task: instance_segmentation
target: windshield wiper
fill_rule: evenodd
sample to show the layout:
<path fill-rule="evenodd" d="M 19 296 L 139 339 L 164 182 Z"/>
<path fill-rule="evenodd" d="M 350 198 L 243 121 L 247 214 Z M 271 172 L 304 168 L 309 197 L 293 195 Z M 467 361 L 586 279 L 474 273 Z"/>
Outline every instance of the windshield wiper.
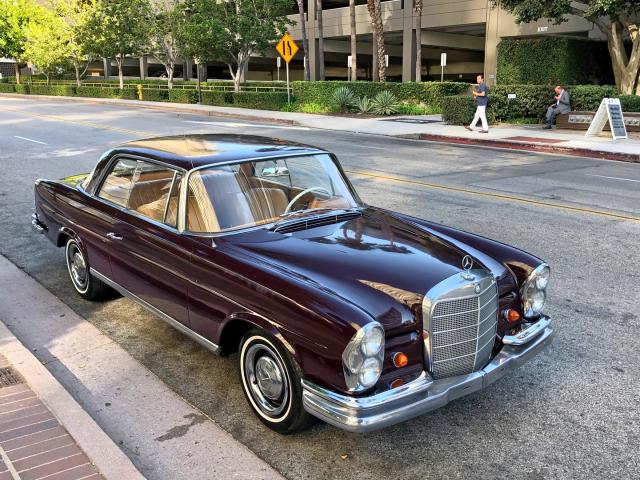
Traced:
<path fill-rule="evenodd" d="M 349 208 L 340 208 L 320 207 L 315 208 L 310 208 L 298 210 L 290 212 L 280 215 L 280 219 L 271 225 L 271 229 L 275 229 L 281 224 L 293 217 L 294 218 L 298 216 L 306 216 L 306 215 L 320 212 L 341 211 L 353 211 L 358 209 L 357 207 Z"/>

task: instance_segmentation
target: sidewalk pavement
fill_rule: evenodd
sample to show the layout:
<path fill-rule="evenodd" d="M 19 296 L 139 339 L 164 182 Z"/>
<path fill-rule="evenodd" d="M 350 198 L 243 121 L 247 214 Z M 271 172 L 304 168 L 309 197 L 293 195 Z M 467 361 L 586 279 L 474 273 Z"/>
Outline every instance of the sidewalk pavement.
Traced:
<path fill-rule="evenodd" d="M 460 126 L 445 125 L 439 115 L 366 118 L 311 114 L 201 105 L 192 105 L 162 102 L 142 102 L 135 100 L 104 99 L 81 97 L 66 97 L 42 96 L 43 99 L 55 101 L 80 101 L 169 111 L 209 116 L 217 116 L 300 127 L 399 137 L 420 140 L 470 145 L 591 157 L 640 163 L 640 133 L 631 134 L 629 139 L 613 141 L 607 131 L 598 137 L 586 138 L 584 131 L 562 130 L 544 130 L 541 125 L 526 125 L 516 126 L 502 125 L 490 128 L 490 133 L 470 132 Z M 32 98 L 36 97 L 14 94 L 0 94 L 0 97 Z"/>
<path fill-rule="evenodd" d="M 164 480 L 222 478 L 283 479 L 276 471 L 228 434 L 202 412 L 190 405 L 120 347 L 5 258 L 0 255 L 0 351 L 25 381 L 25 385 L 0 388 L 0 457 L 8 468 L 16 447 L 5 443 L 8 427 L 3 418 L 3 398 L 10 393 L 27 398 L 31 389 L 44 405 L 37 407 L 40 422 L 52 422 L 50 426 L 62 435 L 64 427 L 100 473 L 108 480 L 135 480 L 142 477 Z M 12 479 L 34 480 L 40 476 L 20 472 L 18 478 L 9 467 Z M 68 477 L 61 474 L 46 480 L 61 480 Z M 15 470 L 27 467 L 15 461 Z M 28 401 L 40 405 L 32 395 Z M 49 418 L 46 410 L 50 411 L 54 419 Z M 2 452 L 2 447 L 7 451 L 7 458 Z"/>

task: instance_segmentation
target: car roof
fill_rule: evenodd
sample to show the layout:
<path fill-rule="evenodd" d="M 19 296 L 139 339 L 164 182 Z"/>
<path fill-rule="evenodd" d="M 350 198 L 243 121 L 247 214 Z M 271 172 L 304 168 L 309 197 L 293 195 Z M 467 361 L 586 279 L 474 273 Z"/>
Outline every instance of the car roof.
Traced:
<path fill-rule="evenodd" d="M 194 134 L 192 135 L 166 136 L 132 141 L 121 145 L 112 150 L 116 153 L 127 153 L 150 158 L 187 170 L 207 165 L 259 158 L 268 158 L 300 154 L 304 155 L 329 152 L 319 148 L 281 139 L 261 136 L 234 134 Z"/>

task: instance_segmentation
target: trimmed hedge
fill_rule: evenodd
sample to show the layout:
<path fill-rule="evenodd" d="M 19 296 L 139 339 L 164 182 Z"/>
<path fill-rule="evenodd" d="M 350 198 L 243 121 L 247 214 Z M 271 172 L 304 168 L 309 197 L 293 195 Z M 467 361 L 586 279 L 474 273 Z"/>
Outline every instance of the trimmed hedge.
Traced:
<path fill-rule="evenodd" d="M 608 97 L 618 97 L 617 91 L 615 86 L 605 85 L 600 86 L 596 85 L 577 85 L 566 87 L 566 90 L 570 93 L 571 106 L 573 111 L 593 111 L 597 110 L 603 98 Z"/>
<path fill-rule="evenodd" d="M 76 88 L 76 95 L 84 97 L 109 98 L 130 99 L 138 99 L 136 89 L 134 88 L 127 88 L 123 89 L 106 87 L 102 87 L 86 86 L 84 85 Z"/>
<path fill-rule="evenodd" d="M 288 98 L 286 93 L 276 92 L 241 92 L 233 94 L 233 103 L 243 108 L 270 110 L 281 110 L 284 105 L 287 104 Z"/>
<path fill-rule="evenodd" d="M 64 96 L 76 96 L 76 86 L 68 85 L 40 85 L 38 84 L 34 85 L 30 85 L 29 93 L 33 95 L 41 95 Z"/>
<path fill-rule="evenodd" d="M 188 104 L 190 103 L 194 104 L 197 103 L 197 92 L 194 90 L 173 89 L 169 91 L 169 101 L 176 103 L 184 103 Z"/>
<path fill-rule="evenodd" d="M 233 101 L 233 97 L 231 92 L 213 91 L 202 91 L 202 104 L 206 105 L 217 106 L 226 106 L 230 105 Z M 197 91 L 196 94 L 195 103 L 197 103 Z"/>
<path fill-rule="evenodd" d="M 442 107 L 442 99 L 446 96 L 456 95 L 467 92 L 471 86 L 467 83 L 457 82 L 432 82 L 388 83 L 361 81 L 350 82 L 346 81 L 319 81 L 311 82 L 295 81 L 293 85 L 293 94 L 297 102 L 304 104 L 310 103 L 329 106 L 333 97 L 333 92 L 341 87 L 348 87 L 358 97 L 366 96 L 372 98 L 381 91 L 387 90 L 392 92 L 400 102 L 420 103 L 435 107 L 439 109 Z"/>
<path fill-rule="evenodd" d="M 468 96 L 459 96 L 447 96 L 442 99 L 442 105 L 443 109 L 442 118 L 445 123 L 453 125 L 469 125 L 473 119 L 475 110 L 475 104 L 472 98 Z"/>
<path fill-rule="evenodd" d="M 640 112 L 640 95 L 620 95 L 620 100 L 623 112 Z"/>
<path fill-rule="evenodd" d="M 4 83 L 0 83 L 0 93 L 14 93 L 15 91 L 15 85 L 11 84 Z"/>
<path fill-rule="evenodd" d="M 496 79 L 498 84 L 526 84 L 539 85 L 546 84 L 551 85 L 604 84 L 613 82 L 612 67 L 606 43 L 579 39 L 556 37 L 546 37 L 542 38 L 518 39 L 506 39 L 501 41 L 497 50 L 497 72 Z"/>
<path fill-rule="evenodd" d="M 16 84 L 15 86 L 14 84 L 14 89 L 15 93 L 22 94 L 29 94 L 30 92 L 30 86 L 27 84 Z"/>
<path fill-rule="evenodd" d="M 165 102 L 169 102 L 169 91 L 165 90 L 149 88 L 142 88 L 142 100 L 148 101 Z"/>

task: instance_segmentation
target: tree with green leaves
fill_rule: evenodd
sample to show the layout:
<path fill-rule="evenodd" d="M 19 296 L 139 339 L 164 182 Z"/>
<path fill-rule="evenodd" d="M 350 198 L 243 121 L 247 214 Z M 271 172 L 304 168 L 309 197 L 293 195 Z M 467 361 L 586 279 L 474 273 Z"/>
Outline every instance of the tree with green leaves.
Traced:
<path fill-rule="evenodd" d="M 151 19 L 151 8 L 148 0 L 129 0 L 125 1 L 109 0 L 99 0 L 96 9 L 92 11 L 83 29 L 83 33 L 90 48 L 90 53 L 97 57 L 114 58 L 117 62 L 120 84 L 120 88 L 124 88 L 123 71 L 123 65 L 127 56 L 137 55 L 141 54 L 148 43 L 147 36 L 149 23 Z"/>
<path fill-rule="evenodd" d="M 86 27 L 97 7 L 97 0 L 57 0 L 52 2 L 52 8 L 64 22 L 65 32 L 69 54 L 69 58 L 74 68 L 77 86 L 80 86 L 82 77 L 85 73 L 92 59 L 90 53 L 91 47 L 88 43 L 89 38 L 86 34 Z"/>
<path fill-rule="evenodd" d="M 185 53 L 201 62 L 218 60 L 227 64 L 237 93 L 239 91 L 241 75 L 253 54 L 264 54 L 268 48 L 273 48 L 275 42 L 285 33 L 287 26 L 292 23 L 286 16 L 291 5 L 291 0 L 230 0 L 222 2 L 207 0 L 191 0 L 186 3 L 189 13 L 181 37 L 181 42 L 184 46 Z"/>
<path fill-rule="evenodd" d="M 27 43 L 24 50 L 24 56 L 33 63 L 38 73 L 44 74 L 49 85 L 51 75 L 57 71 L 62 71 L 70 65 L 70 53 L 66 24 L 53 8 L 38 7 L 32 11 L 31 17 L 26 29 Z"/>
<path fill-rule="evenodd" d="M 34 11 L 38 7 L 30 0 L 0 0 L 0 57 L 5 57 L 15 59 L 16 77 L 16 82 L 20 84 L 20 69 L 25 62 L 25 58 L 24 54 L 27 43 L 27 28 Z"/>
<path fill-rule="evenodd" d="M 167 74 L 168 88 L 172 90 L 175 67 L 181 52 L 179 40 L 181 33 L 185 23 L 185 15 L 183 2 L 179 0 L 156 0 L 152 5 L 152 17 L 149 29 L 148 37 L 149 43 L 148 48 L 149 52 L 159 61 L 163 64 Z"/>
<path fill-rule="evenodd" d="M 544 18 L 551 20 L 558 24 L 566 21 L 569 14 L 580 16 L 594 23 L 606 37 L 617 87 L 620 92 L 627 94 L 640 94 L 640 2 L 636 0 L 492 0 L 494 4 L 499 6 L 514 14 L 518 22 L 526 23 Z M 627 49 L 626 42 L 630 42 L 630 49 Z"/>

